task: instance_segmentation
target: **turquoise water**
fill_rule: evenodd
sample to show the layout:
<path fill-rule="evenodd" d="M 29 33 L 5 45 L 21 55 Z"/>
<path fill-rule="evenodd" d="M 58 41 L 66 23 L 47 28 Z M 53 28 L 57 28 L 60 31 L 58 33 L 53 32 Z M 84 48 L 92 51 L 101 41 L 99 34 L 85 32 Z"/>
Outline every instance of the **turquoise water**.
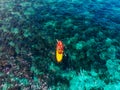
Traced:
<path fill-rule="evenodd" d="M 108 1 L 100 0 L 0 0 L 0 90 L 120 90 L 120 37 L 120 4 L 119 0 L 106 0 Z M 63 41 L 64 49 L 64 53 L 62 61 L 59 64 L 56 59 L 56 48 L 57 40 Z"/>

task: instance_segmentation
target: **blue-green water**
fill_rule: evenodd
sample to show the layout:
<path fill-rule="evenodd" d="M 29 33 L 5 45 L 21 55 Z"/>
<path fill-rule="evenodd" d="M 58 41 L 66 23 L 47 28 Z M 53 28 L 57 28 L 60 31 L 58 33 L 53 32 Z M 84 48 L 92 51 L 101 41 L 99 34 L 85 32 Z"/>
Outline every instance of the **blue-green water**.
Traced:
<path fill-rule="evenodd" d="M 0 0 L 0 90 L 120 90 L 120 29 L 120 4 L 119 0 L 58 0 Z M 57 40 L 61 40 L 64 45 L 64 54 L 63 59 L 61 63 L 57 63 L 55 56 L 55 53 Z"/>

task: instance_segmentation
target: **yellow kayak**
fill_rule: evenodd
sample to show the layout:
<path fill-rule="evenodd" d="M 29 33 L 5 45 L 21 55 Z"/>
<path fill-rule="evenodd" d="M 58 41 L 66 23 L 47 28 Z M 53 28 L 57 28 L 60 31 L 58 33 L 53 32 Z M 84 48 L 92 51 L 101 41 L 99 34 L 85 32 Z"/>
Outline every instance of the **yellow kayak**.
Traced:
<path fill-rule="evenodd" d="M 61 62 L 63 58 L 63 53 L 64 55 L 63 51 L 64 53 L 64 46 L 62 42 L 62 41 L 57 40 L 56 51 L 56 60 L 59 64 Z"/>

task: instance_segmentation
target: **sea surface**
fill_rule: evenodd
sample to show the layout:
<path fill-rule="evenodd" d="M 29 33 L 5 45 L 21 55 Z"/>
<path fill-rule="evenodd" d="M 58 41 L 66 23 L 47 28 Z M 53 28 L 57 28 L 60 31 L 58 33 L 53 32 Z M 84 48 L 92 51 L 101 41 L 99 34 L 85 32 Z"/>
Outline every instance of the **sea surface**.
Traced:
<path fill-rule="evenodd" d="M 120 90 L 120 0 L 0 0 L 0 90 Z M 60 42 L 63 44 L 58 44 Z M 60 61 L 57 60 L 60 59 Z"/>

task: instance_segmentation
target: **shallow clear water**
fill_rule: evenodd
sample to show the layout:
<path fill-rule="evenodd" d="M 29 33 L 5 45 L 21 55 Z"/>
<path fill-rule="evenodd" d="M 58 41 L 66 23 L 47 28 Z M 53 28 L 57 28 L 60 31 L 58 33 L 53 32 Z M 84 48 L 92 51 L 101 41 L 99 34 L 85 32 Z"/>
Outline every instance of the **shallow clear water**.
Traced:
<path fill-rule="evenodd" d="M 0 90 L 120 90 L 120 37 L 120 4 L 119 0 L 106 0 L 108 1 L 100 0 L 53 0 L 0 0 Z M 64 57 L 58 63 L 58 59 L 62 57 L 57 52 L 59 46 Z M 58 41 L 62 41 L 62 46 L 58 45 Z"/>

